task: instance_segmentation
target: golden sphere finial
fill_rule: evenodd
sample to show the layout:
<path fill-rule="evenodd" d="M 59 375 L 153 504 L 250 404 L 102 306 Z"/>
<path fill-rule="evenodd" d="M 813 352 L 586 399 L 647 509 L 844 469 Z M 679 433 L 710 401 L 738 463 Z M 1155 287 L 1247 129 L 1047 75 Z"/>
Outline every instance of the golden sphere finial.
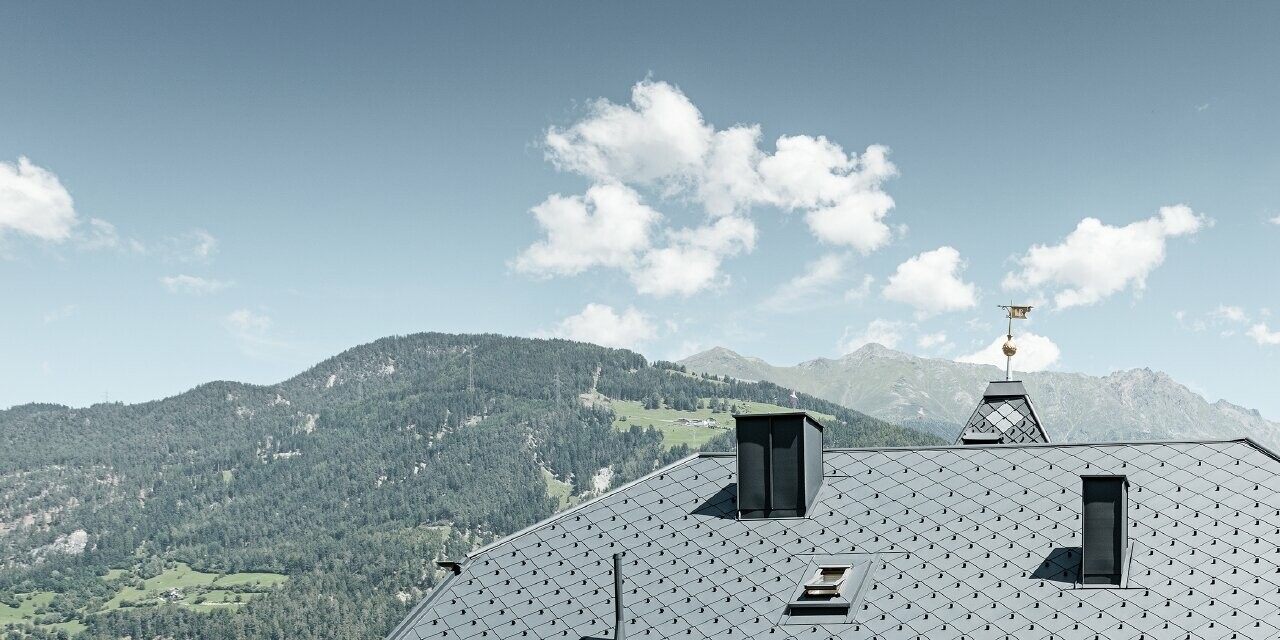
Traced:
<path fill-rule="evenodd" d="M 1012 357 L 1017 353 L 1017 348 L 1010 336 L 1003 345 L 1002 350 L 1006 357 Z"/>

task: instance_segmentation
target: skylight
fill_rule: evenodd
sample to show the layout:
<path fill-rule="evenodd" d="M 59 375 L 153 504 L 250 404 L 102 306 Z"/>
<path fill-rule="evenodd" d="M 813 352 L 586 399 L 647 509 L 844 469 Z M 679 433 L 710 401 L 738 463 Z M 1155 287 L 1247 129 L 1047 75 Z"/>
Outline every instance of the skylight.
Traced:
<path fill-rule="evenodd" d="M 811 597 L 826 597 L 839 596 L 851 572 L 851 565 L 822 565 L 804 585 L 804 594 Z"/>

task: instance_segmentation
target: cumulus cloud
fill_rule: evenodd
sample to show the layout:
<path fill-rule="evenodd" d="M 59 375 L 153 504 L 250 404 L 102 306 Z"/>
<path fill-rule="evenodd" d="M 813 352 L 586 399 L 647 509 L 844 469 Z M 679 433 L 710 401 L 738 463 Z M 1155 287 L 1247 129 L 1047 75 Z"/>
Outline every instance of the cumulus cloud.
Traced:
<path fill-rule="evenodd" d="M 1046 370 L 1057 363 L 1061 355 L 1059 347 L 1049 338 L 1031 333 L 1024 333 L 1016 336 L 1015 341 L 1018 350 L 1013 360 L 1014 368 L 1019 371 L 1030 372 Z M 988 364 L 1002 368 L 1007 364 L 1002 348 L 1007 336 L 1002 334 L 987 346 L 973 353 L 956 358 L 955 361 L 980 364 Z"/>
<path fill-rule="evenodd" d="M 1266 346 L 1275 345 L 1280 345 L 1280 331 L 1271 331 L 1266 323 L 1259 323 L 1254 325 L 1247 331 L 1247 335 L 1255 340 L 1257 344 Z"/>
<path fill-rule="evenodd" d="M 963 282 L 961 275 L 965 265 L 958 251 L 950 246 L 944 246 L 935 250 L 922 253 L 900 264 L 881 292 L 887 299 L 907 304 L 915 308 L 917 317 L 922 318 L 939 313 L 973 308 L 977 303 L 977 292 L 975 284 Z"/>
<path fill-rule="evenodd" d="M 196 295 L 202 295 L 216 292 L 230 287 L 232 283 L 228 282 L 194 276 L 179 274 L 179 275 L 160 277 L 160 282 L 170 293 Z"/>
<path fill-rule="evenodd" d="M 596 266 L 626 269 L 639 292 L 655 295 L 688 295 L 723 282 L 719 272 L 724 259 L 753 249 L 756 233 L 751 211 L 762 206 L 803 213 L 810 230 L 820 242 L 870 253 L 890 241 L 893 232 L 884 221 L 894 204 L 881 185 L 897 172 L 884 146 L 872 145 L 860 156 L 820 136 L 781 136 L 775 142 L 772 154 L 762 149 L 759 125 L 739 125 L 720 130 L 707 123 L 700 111 L 676 86 L 646 79 L 634 85 L 629 105 L 602 100 L 592 102 L 583 118 L 567 127 L 550 127 L 545 138 L 546 156 L 557 168 L 586 177 L 595 183 L 581 199 L 553 196 L 533 211 L 545 236 L 514 261 L 518 270 L 541 275 L 571 275 Z M 628 209 L 632 226 L 611 245 L 592 226 L 592 192 L 604 186 L 633 193 Z M 701 208 L 705 221 L 681 230 L 659 227 L 666 219 L 643 204 L 635 189 L 644 189 L 660 200 Z M 688 276 L 678 277 L 672 270 L 677 264 L 688 264 Z M 571 210 L 547 215 L 553 206 Z M 573 243 L 559 241 L 572 235 L 581 241 Z M 597 201 L 594 216 L 603 217 Z"/>
<path fill-rule="evenodd" d="M 1280 215 L 1271 218 L 1267 221 L 1271 224 L 1280 226 Z"/>
<path fill-rule="evenodd" d="M 721 276 L 718 269 L 725 258 L 754 248 L 757 231 L 754 223 L 742 217 L 724 217 L 711 224 L 691 229 L 667 230 L 667 246 L 649 251 L 642 258 L 636 268 L 629 270 L 632 282 L 638 292 L 658 296 L 680 295 L 688 296 L 710 287 L 727 283 L 727 276 Z"/>
<path fill-rule="evenodd" d="M 837 344 L 837 349 L 840 354 L 848 354 L 867 344 L 878 344 L 891 349 L 896 348 L 902 339 L 903 324 L 899 322 L 882 319 L 874 319 L 863 329 L 859 330 L 852 327 L 847 327 Z"/>
<path fill-rule="evenodd" d="M 544 337 L 556 337 L 591 343 L 609 347 L 633 348 L 656 337 L 657 331 L 650 317 L 631 307 L 618 314 L 612 306 L 596 303 L 588 303 L 581 312 L 563 319 L 553 330 L 538 334 Z"/>
<path fill-rule="evenodd" d="M 0 235 L 10 231 L 48 241 L 61 242 L 69 237 L 78 220 L 71 195 L 52 172 L 34 164 L 26 157 L 19 157 L 16 164 L 0 162 Z"/>
<path fill-rule="evenodd" d="M 518 270 L 539 275 L 573 275 L 595 266 L 630 268 L 638 262 L 637 254 L 650 246 L 652 228 L 663 216 L 641 203 L 639 194 L 627 187 L 615 184 L 593 186 L 582 196 L 552 195 L 532 210 L 545 235 L 544 239 L 530 246 L 515 259 L 515 266 Z"/>
<path fill-rule="evenodd" d="M 1184 205 L 1161 207 L 1157 216 L 1121 227 L 1107 225 L 1095 218 L 1085 218 L 1061 243 L 1054 245 L 1035 245 L 1018 261 L 1022 270 L 1007 274 L 1003 282 L 1004 288 L 1025 290 L 1045 286 L 1055 289 L 1054 302 L 1058 308 L 1091 305 L 1127 288 L 1140 291 L 1144 288 L 1148 275 L 1164 262 L 1168 238 L 1193 235 L 1212 224 L 1212 220 Z"/>

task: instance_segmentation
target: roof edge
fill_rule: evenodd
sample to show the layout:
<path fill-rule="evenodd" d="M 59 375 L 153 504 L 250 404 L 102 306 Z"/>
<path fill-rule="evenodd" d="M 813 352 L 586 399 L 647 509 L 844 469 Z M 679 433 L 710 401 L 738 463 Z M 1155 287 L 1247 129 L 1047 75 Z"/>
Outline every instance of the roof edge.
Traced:
<path fill-rule="evenodd" d="M 449 584 L 458 575 L 447 570 L 445 578 L 435 585 L 429 594 L 418 603 L 386 637 L 386 640 L 396 640 L 404 637 L 412 627 L 411 623 L 417 621 Z"/>
<path fill-rule="evenodd" d="M 1243 441 L 1274 460 L 1280 463 L 1280 454 L 1263 445 L 1250 437 L 1244 437 Z"/>
<path fill-rule="evenodd" d="M 942 450 L 958 449 L 997 448 L 1091 447 L 1108 446 L 1159 445 L 1180 444 L 1209 444 L 1246 443 L 1265 452 L 1280 462 L 1280 454 L 1275 453 L 1248 437 L 1237 438 L 1201 439 L 1143 440 L 1114 441 L 1022 443 L 1010 443 L 991 445 L 944 445 L 922 446 L 872 447 L 851 447 L 823 449 L 832 452 L 879 451 Z"/>
<path fill-rule="evenodd" d="M 701 453 L 695 453 L 670 464 L 660 468 L 591 499 L 559 512 L 477 549 L 468 554 L 465 559 L 469 560 L 498 546 L 511 541 L 545 525 L 574 513 L 603 499 L 691 461 L 701 457 L 713 457 L 705 456 Z"/>

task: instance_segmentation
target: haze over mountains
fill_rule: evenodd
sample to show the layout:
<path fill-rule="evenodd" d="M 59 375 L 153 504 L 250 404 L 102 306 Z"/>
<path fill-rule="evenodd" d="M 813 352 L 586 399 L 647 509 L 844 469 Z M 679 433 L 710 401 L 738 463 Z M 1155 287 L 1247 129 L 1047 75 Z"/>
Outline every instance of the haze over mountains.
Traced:
<path fill-rule="evenodd" d="M 791 366 L 778 366 L 718 346 L 680 361 L 691 371 L 751 380 L 766 380 L 810 394 L 888 421 L 916 427 L 953 441 L 974 408 L 989 381 L 1003 379 L 1004 372 L 996 367 L 914 356 L 870 343 L 838 359 L 819 358 Z M 1100 377 L 1064 372 L 1017 373 L 1014 377 L 1023 380 L 1053 441 L 1237 438 L 1247 436 L 1273 448 L 1280 448 L 1280 423 L 1269 421 L 1253 410 L 1221 400 L 1212 403 L 1164 373 L 1147 369 L 1131 369 Z"/>

